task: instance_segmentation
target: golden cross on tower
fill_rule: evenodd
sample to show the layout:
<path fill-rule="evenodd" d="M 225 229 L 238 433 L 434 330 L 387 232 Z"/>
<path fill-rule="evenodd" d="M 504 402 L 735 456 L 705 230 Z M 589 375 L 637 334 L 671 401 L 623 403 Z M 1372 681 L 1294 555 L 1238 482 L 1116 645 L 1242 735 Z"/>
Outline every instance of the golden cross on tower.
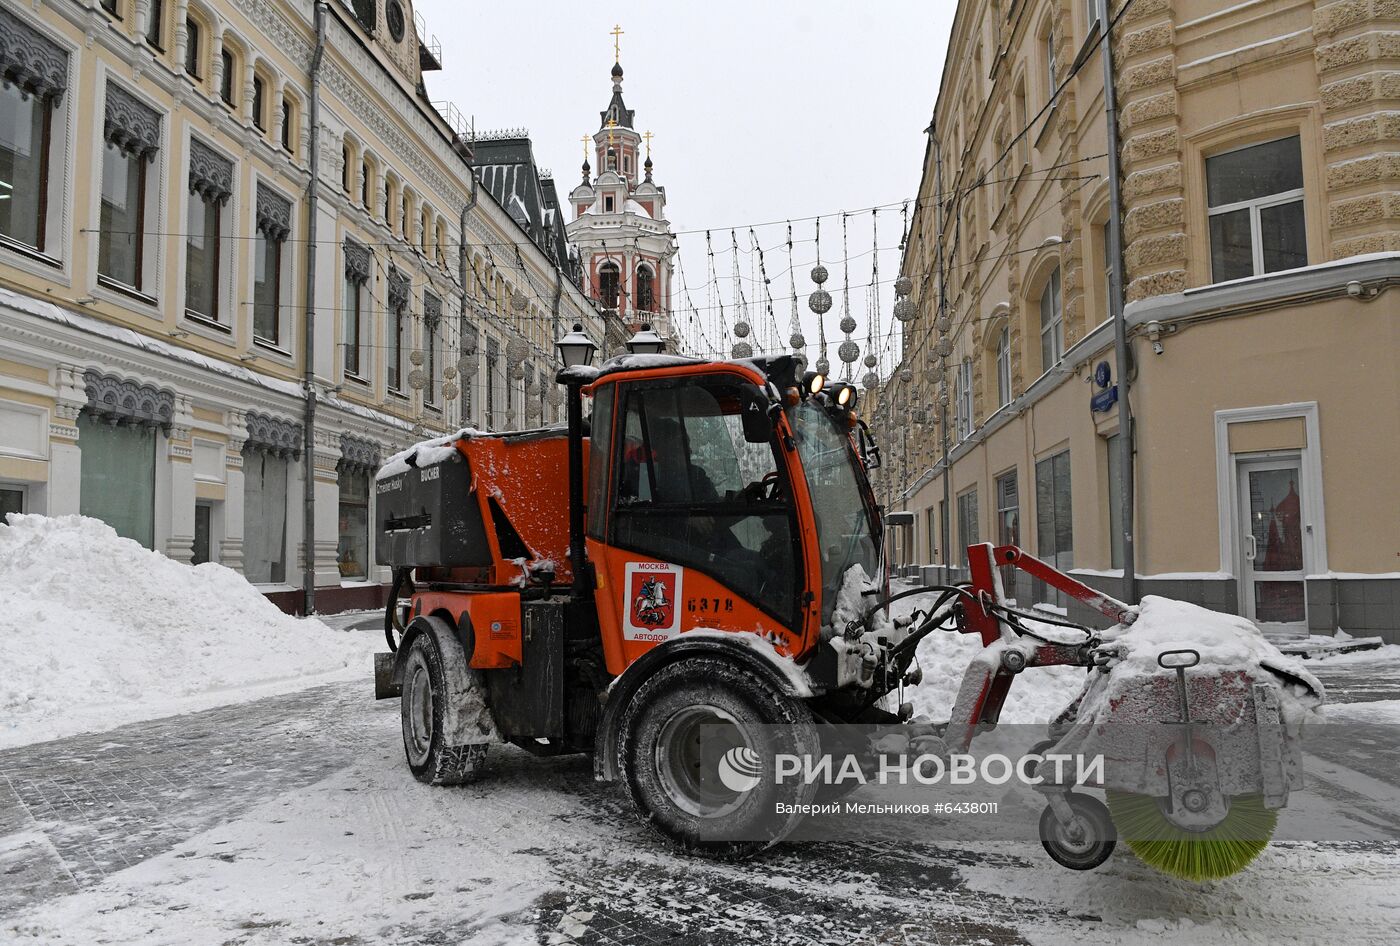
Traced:
<path fill-rule="evenodd" d="M 615 62 L 620 62 L 620 36 L 625 34 L 620 25 L 615 25 L 614 29 L 610 32 L 614 40 Z"/>
<path fill-rule="evenodd" d="M 646 149 L 647 157 L 650 158 L 651 141 L 653 137 L 653 133 L 648 130 L 643 136 L 646 142 Z"/>
<path fill-rule="evenodd" d="M 617 125 L 616 119 L 610 116 L 607 123 L 608 131 L 608 143 L 611 148 L 614 143 L 614 130 Z"/>
<path fill-rule="evenodd" d="M 592 137 L 586 134 L 581 137 L 583 148 L 584 160 L 587 161 L 589 157 L 589 143 Z"/>

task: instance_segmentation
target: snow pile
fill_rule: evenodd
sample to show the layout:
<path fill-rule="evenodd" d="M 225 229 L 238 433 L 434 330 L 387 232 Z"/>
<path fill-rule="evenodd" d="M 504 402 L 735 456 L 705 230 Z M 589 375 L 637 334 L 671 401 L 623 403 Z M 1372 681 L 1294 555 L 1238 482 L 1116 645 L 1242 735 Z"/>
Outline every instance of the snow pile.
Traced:
<path fill-rule="evenodd" d="M 918 664 L 923 670 L 923 682 L 905 692 L 905 698 L 913 703 L 916 715 L 939 723 L 948 719 L 965 671 L 972 660 L 983 648 L 980 635 L 936 630 L 920 641 L 916 651 Z M 1031 668 L 1019 675 L 1009 690 L 1000 718 L 1004 724 L 1046 723 L 1059 714 L 1085 684 L 1086 672 L 1081 667 Z M 892 617 L 902 621 L 916 609 L 929 610 L 936 599 L 936 592 L 902 599 L 891 606 Z M 1040 625 L 1033 621 L 1024 621 L 1033 629 L 1062 634 L 1063 629 Z M 907 590 L 913 586 L 902 583 L 892 583 L 891 592 Z"/>
<path fill-rule="evenodd" d="M 376 474 L 376 480 L 382 480 L 392 476 L 407 472 L 410 468 L 422 468 L 435 465 L 457 455 L 456 442 L 461 439 L 482 435 L 481 431 L 469 427 L 463 428 L 452 434 L 421 441 L 389 457 Z"/>
<path fill-rule="evenodd" d="M 1192 649 L 1200 654 L 1199 668 L 1187 674 L 1242 670 L 1258 680 L 1283 676 L 1282 697 L 1285 710 L 1309 710 L 1321 704 L 1322 684 L 1295 659 L 1283 655 L 1252 622 L 1242 617 L 1215 611 L 1181 601 L 1148 594 L 1137 607 L 1138 618 L 1126 628 L 1118 626 L 1102 635 L 1121 655 L 1112 671 L 1113 689 L 1119 692 L 1136 685 L 1142 678 L 1165 673 L 1158 663 L 1159 655 L 1172 650 Z"/>
<path fill-rule="evenodd" d="M 0 747 L 25 744 L 299 688 L 314 682 L 369 674 L 375 639 L 370 635 L 334 631 L 319 621 L 286 616 L 236 572 L 215 563 L 186 566 L 119 536 L 105 523 L 80 516 L 50 517 L 10 514 L 0 536 Z"/>

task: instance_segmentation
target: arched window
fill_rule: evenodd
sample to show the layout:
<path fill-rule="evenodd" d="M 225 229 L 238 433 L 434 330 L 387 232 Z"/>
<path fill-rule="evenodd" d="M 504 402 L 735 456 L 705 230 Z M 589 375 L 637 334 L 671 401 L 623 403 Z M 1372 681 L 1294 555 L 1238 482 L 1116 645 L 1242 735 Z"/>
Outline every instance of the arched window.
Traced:
<path fill-rule="evenodd" d="M 650 312 L 655 310 L 654 277 L 651 269 L 644 265 L 638 268 L 636 279 L 636 306 L 638 310 Z"/>
<path fill-rule="evenodd" d="M 1058 265 L 1051 273 L 1043 288 L 1039 304 L 1040 318 L 1041 353 L 1042 357 L 1041 371 L 1047 371 L 1060 361 L 1064 353 L 1064 338 L 1060 271 Z"/>
<path fill-rule="evenodd" d="M 617 308 L 619 291 L 619 270 L 616 264 L 609 262 L 602 265 L 599 270 L 599 298 L 607 308 Z"/>
<path fill-rule="evenodd" d="M 1005 406 L 1011 402 L 1011 369 L 1009 327 L 1003 325 L 997 336 L 995 354 L 998 406 Z"/>

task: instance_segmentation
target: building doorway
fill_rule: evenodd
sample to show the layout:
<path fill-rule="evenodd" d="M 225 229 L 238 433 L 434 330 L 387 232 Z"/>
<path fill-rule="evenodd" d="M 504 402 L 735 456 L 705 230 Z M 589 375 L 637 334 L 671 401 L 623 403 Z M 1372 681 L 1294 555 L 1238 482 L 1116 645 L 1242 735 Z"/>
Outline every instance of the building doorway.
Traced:
<path fill-rule="evenodd" d="M 1237 536 L 1240 553 L 1241 601 L 1244 613 L 1270 637 L 1299 637 L 1307 635 L 1306 586 L 1305 577 L 1310 556 L 1310 519 L 1305 503 L 1300 453 L 1266 457 L 1237 459 L 1238 509 Z"/>

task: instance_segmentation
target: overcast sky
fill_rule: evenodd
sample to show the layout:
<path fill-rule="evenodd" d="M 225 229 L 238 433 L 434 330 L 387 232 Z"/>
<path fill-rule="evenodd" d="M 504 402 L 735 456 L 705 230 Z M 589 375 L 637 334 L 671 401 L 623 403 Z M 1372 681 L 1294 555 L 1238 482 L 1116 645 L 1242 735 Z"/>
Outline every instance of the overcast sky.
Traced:
<path fill-rule="evenodd" d="M 443 45 L 444 70 L 425 77 L 432 99 L 452 99 L 481 132 L 512 127 L 528 128 L 538 164 L 554 172 L 562 197 L 580 181 L 581 135 L 594 133 L 610 96 L 614 24 L 620 24 L 625 102 L 636 111 L 636 129 L 654 132 L 655 180 L 667 190 L 668 216 L 676 231 L 711 230 L 718 284 L 710 285 L 704 232 L 679 236 L 685 279 L 712 346 L 728 348 L 733 336 L 718 337 L 735 319 L 731 226 L 742 250 L 749 250 L 749 225 L 822 215 L 821 249 L 837 304 L 825 318 L 832 365 L 838 365 L 841 267 L 840 211 L 865 211 L 848 219 L 852 315 L 861 323 L 854 336 L 865 352 L 867 289 L 871 276 L 871 208 L 914 197 L 920 177 L 925 141 L 955 4 L 950 0 L 872 0 L 863 5 L 821 0 L 707 0 L 695 3 L 619 2 L 592 13 L 584 5 L 544 0 L 487 4 L 445 0 L 417 0 L 416 7 Z M 776 309 L 776 333 L 749 275 L 758 273 L 755 254 L 739 254 L 742 285 L 757 338 L 787 337 L 791 310 L 785 226 L 756 228 Z M 794 222 L 797 286 L 811 360 L 815 362 L 816 323 L 805 302 L 815 253 L 813 220 Z M 889 282 L 897 272 L 900 219 L 898 206 L 880 211 L 881 323 L 887 330 L 892 298 Z M 688 322 L 686 299 L 676 298 L 677 320 Z"/>

